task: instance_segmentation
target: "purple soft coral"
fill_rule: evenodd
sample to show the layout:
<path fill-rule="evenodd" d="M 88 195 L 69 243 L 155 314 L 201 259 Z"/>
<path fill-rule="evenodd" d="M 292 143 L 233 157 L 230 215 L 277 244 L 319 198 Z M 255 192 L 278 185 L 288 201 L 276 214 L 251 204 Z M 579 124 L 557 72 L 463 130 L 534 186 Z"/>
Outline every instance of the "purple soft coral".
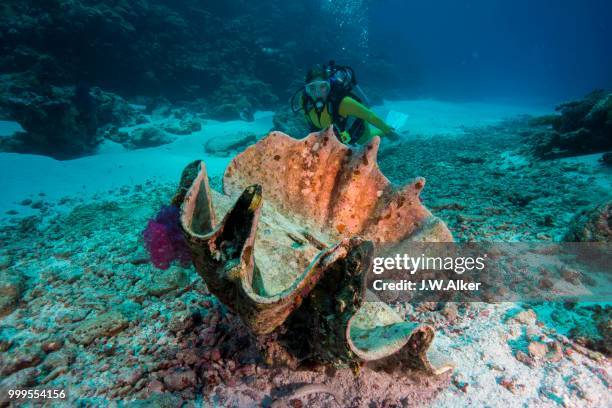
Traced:
<path fill-rule="evenodd" d="M 191 256 L 180 227 L 179 221 L 180 213 L 178 208 L 174 206 L 165 206 L 160 209 L 155 218 L 149 221 L 147 227 L 143 233 L 144 240 L 152 262 L 154 266 L 160 269 L 167 269 L 174 260 L 178 260 L 181 265 L 185 267 L 189 265 L 191 261 Z"/>

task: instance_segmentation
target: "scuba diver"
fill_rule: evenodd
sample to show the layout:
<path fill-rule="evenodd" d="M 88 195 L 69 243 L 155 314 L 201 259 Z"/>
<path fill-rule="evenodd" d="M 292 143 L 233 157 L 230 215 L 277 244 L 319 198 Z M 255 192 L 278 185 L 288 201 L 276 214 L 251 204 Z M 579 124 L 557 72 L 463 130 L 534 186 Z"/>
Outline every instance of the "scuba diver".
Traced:
<path fill-rule="evenodd" d="M 322 130 L 332 125 L 335 133 L 339 140 L 347 145 L 364 144 L 376 136 L 384 136 L 396 141 L 399 137 L 393 128 L 386 123 L 366 106 L 367 98 L 363 93 L 357 83 L 353 69 L 347 66 L 340 66 L 331 61 L 326 65 L 313 67 L 307 73 L 304 86 L 296 91 L 291 100 L 291 104 L 293 112 L 303 111 L 312 131 Z M 295 105 L 295 99 L 301 90 L 300 104 L 296 109 Z"/>

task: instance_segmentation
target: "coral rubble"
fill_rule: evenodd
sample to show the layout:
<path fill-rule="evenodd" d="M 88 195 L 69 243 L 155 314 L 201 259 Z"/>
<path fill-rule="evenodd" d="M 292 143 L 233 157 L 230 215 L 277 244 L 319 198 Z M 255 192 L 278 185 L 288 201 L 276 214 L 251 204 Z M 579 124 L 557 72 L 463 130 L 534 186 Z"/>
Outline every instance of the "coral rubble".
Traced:
<path fill-rule="evenodd" d="M 387 368 L 415 368 L 430 373 L 444 372 L 449 366 L 435 368 L 428 360 L 427 351 L 435 335 L 431 327 L 403 321 L 389 308 L 366 291 L 364 281 L 373 253 L 386 245 L 408 240 L 421 241 L 451 241 L 452 237 L 446 226 L 423 206 L 418 197 L 425 181 L 420 177 L 398 191 L 378 169 L 376 157 L 380 140 L 376 138 L 362 150 L 354 150 L 340 143 L 329 129 L 298 141 L 278 131 L 272 133 L 234 158 L 226 170 L 223 182 L 224 196 L 210 189 L 204 164 L 196 162 L 186 168 L 174 202 L 182 202 L 181 223 L 192 251 L 195 266 L 212 293 L 239 315 L 252 332 L 259 336 L 260 346 L 269 363 L 295 366 L 305 360 L 334 365 L 348 365 L 356 368 L 369 361 L 372 366 Z"/>

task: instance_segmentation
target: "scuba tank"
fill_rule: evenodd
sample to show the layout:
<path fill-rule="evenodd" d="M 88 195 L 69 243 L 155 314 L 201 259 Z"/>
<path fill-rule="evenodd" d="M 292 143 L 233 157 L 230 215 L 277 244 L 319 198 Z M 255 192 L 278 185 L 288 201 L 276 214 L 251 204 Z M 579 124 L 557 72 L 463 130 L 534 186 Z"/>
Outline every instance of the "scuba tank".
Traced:
<path fill-rule="evenodd" d="M 336 65 L 335 61 L 331 59 L 323 68 L 330 83 L 331 87 L 330 95 L 341 99 L 346 96 L 350 96 L 366 106 L 370 105 L 367 97 L 358 84 L 354 70 L 350 66 L 342 65 Z M 300 87 L 292 96 L 290 102 L 291 109 L 295 113 L 305 109 L 305 102 L 308 102 L 308 97 L 304 91 L 304 87 Z M 300 98 L 296 97 L 301 94 Z"/>
<path fill-rule="evenodd" d="M 367 106 L 369 105 L 368 98 L 358 84 L 354 70 L 349 66 L 336 65 L 335 61 L 331 60 L 324 68 L 327 74 L 332 87 L 332 93 L 335 87 L 338 91 L 345 96 L 349 96 L 356 97 L 357 100 Z"/>

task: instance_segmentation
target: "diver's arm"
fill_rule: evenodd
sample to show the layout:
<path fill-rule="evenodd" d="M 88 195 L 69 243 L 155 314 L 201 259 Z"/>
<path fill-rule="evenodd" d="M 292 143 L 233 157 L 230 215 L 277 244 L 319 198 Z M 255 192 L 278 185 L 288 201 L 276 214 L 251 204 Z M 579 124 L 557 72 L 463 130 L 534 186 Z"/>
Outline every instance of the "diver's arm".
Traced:
<path fill-rule="evenodd" d="M 385 134 L 394 133 L 394 129 L 388 125 L 372 111 L 354 99 L 347 96 L 341 101 L 339 108 L 339 114 L 344 117 L 350 116 L 354 116 L 365 121 L 379 129 Z"/>

